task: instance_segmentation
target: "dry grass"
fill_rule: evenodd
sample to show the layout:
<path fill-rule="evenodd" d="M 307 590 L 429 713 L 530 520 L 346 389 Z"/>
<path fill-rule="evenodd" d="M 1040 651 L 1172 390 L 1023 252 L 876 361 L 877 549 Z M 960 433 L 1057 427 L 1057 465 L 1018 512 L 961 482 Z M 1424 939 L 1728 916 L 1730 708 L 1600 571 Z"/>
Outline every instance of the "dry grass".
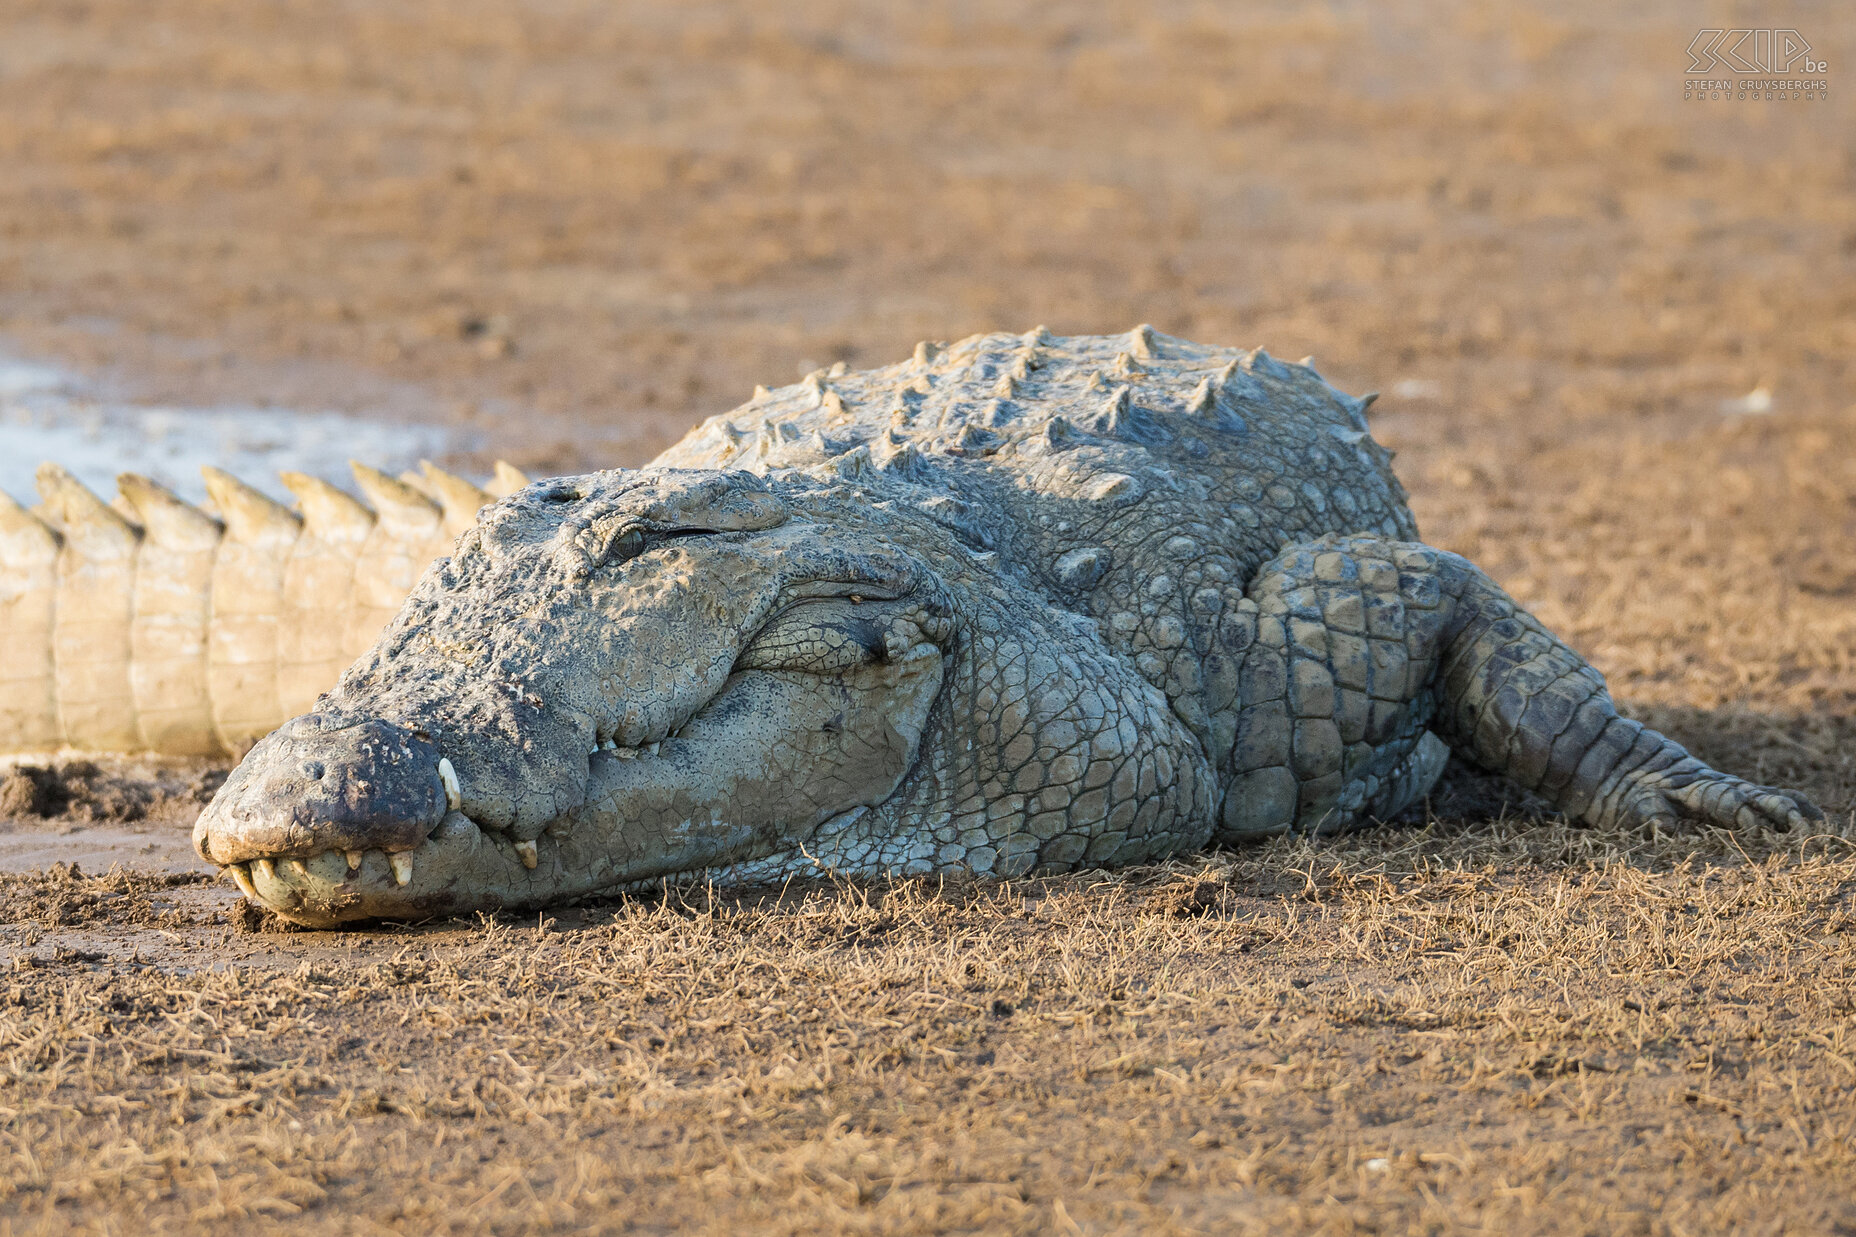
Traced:
<path fill-rule="evenodd" d="M 769 1233 L 1435 1231 L 1583 1232 L 1840 1231 L 1856 1223 L 1848 1182 L 1855 1163 L 1856 828 L 1846 815 L 1834 835 L 1640 838 L 1510 822 L 1403 826 L 1325 846 L 1285 843 L 1160 869 L 967 889 L 928 883 L 805 889 L 726 899 L 699 889 L 521 920 L 271 937 L 200 926 L 126 943 L 126 922 L 92 921 L 88 953 L 33 925 L 0 928 L 16 951 L 0 1022 L 0 1203 L 18 1230 L 232 1231 L 285 1216 L 324 1232 L 704 1231 Z"/>
<path fill-rule="evenodd" d="M 700 890 L 528 920 L 319 935 L 254 933 L 228 894 L 143 873 L 22 877 L 0 887 L 7 1002 L 0 1006 L 0 1231 L 633 1232 L 1856 1232 L 1851 890 L 1856 889 L 1856 197 L 1846 104 L 1690 105 L 1679 100 L 1691 5 L 1425 3 L 1305 16 L 1265 4 L 994 5 L 955 17 L 825 0 L 800 5 L 198 0 L 8 0 L 0 32 L 0 330 L 159 395 L 404 407 L 458 418 L 536 468 L 638 462 L 700 416 L 819 363 L 891 361 L 916 340 L 988 329 L 1161 330 L 1317 358 L 1349 389 L 1387 391 L 1373 412 L 1431 540 L 1474 557 L 1589 654 L 1640 713 L 1734 772 L 1805 788 L 1834 815 L 1826 836 L 1637 838 L 1568 830 L 1465 774 L 1422 821 L 1317 847 L 1279 844 L 1166 869 L 992 888 L 840 887 L 717 903 Z M 1778 5 L 1759 22 L 1801 29 L 1843 89 L 1856 42 L 1821 11 Z M 107 776 L 64 806 L 138 801 Z M 0 787 L 9 805 L 58 806 L 32 780 Z M 1772 392 L 1770 416 L 1722 413 L 1757 385 Z"/>

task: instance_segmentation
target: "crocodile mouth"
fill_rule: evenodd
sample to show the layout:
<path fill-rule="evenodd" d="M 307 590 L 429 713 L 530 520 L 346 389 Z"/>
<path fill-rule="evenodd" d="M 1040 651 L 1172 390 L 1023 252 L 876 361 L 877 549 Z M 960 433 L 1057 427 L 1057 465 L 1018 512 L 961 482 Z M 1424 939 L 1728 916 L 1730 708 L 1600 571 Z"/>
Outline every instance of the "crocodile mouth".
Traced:
<path fill-rule="evenodd" d="M 427 733 L 376 719 L 355 722 L 313 714 L 297 719 L 256 746 L 195 824 L 195 845 L 201 856 L 225 869 L 245 894 L 287 919 L 314 927 L 364 919 L 417 919 L 479 909 L 517 909 L 559 904 L 626 886 L 796 852 L 824 822 L 885 802 L 914 762 L 924 727 L 943 680 L 943 650 L 913 620 L 897 621 L 910 602 L 859 595 L 806 599 L 776 616 L 708 700 L 666 725 L 634 732 L 621 723 L 604 739 L 586 724 L 559 728 L 586 735 L 575 758 L 547 762 L 565 777 L 553 790 L 565 807 L 542 818 L 493 820 L 478 808 L 469 768 L 454 762 Z M 821 666 L 818 649 L 793 637 L 829 626 L 847 636 Z"/>
<path fill-rule="evenodd" d="M 290 919 L 317 926 L 361 918 L 414 918 L 461 909 L 555 903 L 611 884 L 615 860 L 631 870 L 646 847 L 627 840 L 624 814 L 567 808 L 543 821 L 497 820 L 432 734 L 414 727 L 374 718 L 322 711 L 294 719 L 255 746 L 195 823 L 197 853 L 221 867 L 246 895 Z M 546 761 L 554 803 L 611 807 L 615 782 L 676 780 L 664 766 L 692 757 L 680 732 L 692 719 L 717 702 L 713 698 L 647 732 L 650 741 L 622 745 L 623 722 L 604 736 L 582 741 L 582 758 Z M 571 723 L 550 728 L 558 742 L 589 727 Z"/>
<path fill-rule="evenodd" d="M 384 837 L 342 836 L 342 824 L 323 819 L 310 837 L 291 849 L 230 840 L 203 815 L 198 846 L 246 895 L 289 919 L 316 927 L 369 918 L 417 918 L 469 908 L 492 909 L 563 901 L 606 887 L 612 874 L 612 829 L 588 830 L 575 813 L 529 839 L 478 822 L 463 810 L 459 779 L 450 759 L 440 755 L 429 771 L 439 789 L 442 812 L 422 835 L 400 826 Z M 662 743 L 627 748 L 609 740 L 588 751 L 589 783 L 600 784 L 608 765 L 659 760 Z"/>

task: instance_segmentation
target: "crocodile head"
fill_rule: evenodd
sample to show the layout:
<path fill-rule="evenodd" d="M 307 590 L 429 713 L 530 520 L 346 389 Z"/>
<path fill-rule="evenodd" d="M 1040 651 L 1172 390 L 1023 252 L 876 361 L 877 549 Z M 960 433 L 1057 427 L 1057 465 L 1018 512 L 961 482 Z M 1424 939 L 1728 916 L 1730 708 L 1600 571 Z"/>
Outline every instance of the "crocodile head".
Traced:
<path fill-rule="evenodd" d="M 538 482 L 492 508 L 424 578 L 375 646 L 316 707 L 258 742 L 199 819 L 194 842 L 202 857 L 232 869 L 246 892 L 286 917 L 309 924 L 553 903 L 610 888 L 793 850 L 824 822 L 883 802 L 908 772 L 940 689 L 956 622 L 936 574 L 923 558 L 891 541 L 795 507 L 782 492 L 748 473 L 644 469 Z"/>

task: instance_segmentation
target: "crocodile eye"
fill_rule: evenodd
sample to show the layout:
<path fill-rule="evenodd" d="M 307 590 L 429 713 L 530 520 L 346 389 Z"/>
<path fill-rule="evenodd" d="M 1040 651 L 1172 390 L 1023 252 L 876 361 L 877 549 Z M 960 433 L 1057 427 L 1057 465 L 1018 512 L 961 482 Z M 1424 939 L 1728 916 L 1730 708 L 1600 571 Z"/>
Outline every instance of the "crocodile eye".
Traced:
<path fill-rule="evenodd" d="M 625 531 L 612 541 L 606 549 L 604 560 L 609 563 L 621 563 L 635 557 L 642 552 L 645 542 L 644 532 L 636 527 Z"/>
<path fill-rule="evenodd" d="M 628 527 L 614 519 L 597 522 L 579 533 L 573 541 L 583 558 L 582 571 L 592 571 L 609 564 L 622 563 L 638 556 L 645 549 L 645 531 L 634 526 Z"/>

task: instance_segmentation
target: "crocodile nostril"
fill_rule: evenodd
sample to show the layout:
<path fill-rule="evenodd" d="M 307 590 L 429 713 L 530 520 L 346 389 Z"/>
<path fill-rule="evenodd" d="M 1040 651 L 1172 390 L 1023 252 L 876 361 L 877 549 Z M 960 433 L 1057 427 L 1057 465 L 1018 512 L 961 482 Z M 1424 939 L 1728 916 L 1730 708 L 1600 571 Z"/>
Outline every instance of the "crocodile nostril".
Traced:
<path fill-rule="evenodd" d="M 316 760 L 303 762 L 302 771 L 305 776 L 313 780 L 319 780 L 324 777 L 326 770 L 324 763 Z"/>

